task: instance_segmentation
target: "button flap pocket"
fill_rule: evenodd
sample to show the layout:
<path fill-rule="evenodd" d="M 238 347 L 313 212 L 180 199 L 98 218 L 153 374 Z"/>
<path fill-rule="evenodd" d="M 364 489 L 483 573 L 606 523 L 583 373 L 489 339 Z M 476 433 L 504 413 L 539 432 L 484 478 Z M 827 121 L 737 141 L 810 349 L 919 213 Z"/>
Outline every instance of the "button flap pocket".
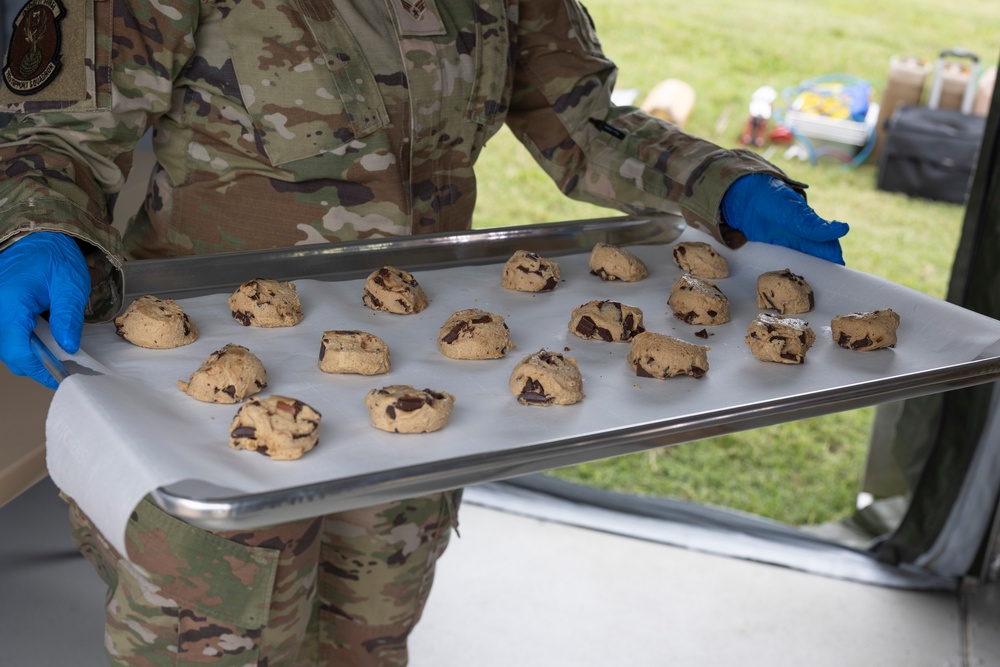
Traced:
<path fill-rule="evenodd" d="M 330 151 L 384 127 L 388 119 L 377 85 L 353 36 L 327 0 L 286 0 L 263 9 L 251 3 L 237 2 L 228 7 L 221 25 L 230 49 L 242 97 L 252 117 L 259 140 L 272 164 L 278 165 Z"/>

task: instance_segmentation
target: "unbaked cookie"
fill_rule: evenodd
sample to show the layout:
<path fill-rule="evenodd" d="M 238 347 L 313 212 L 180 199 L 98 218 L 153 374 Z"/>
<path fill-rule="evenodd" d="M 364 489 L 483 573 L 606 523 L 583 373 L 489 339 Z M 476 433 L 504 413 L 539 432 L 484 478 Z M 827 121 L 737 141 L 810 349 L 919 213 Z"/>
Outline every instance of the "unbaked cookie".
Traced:
<path fill-rule="evenodd" d="M 502 285 L 505 289 L 526 292 L 542 292 L 555 290 L 560 280 L 560 267 L 557 262 L 539 257 L 536 253 L 523 250 L 518 250 L 508 259 L 503 268 L 502 275 Z"/>
<path fill-rule="evenodd" d="M 673 246 L 672 253 L 675 264 L 685 272 L 700 277 L 714 279 L 728 278 L 729 274 L 728 262 L 722 255 L 718 254 L 710 244 L 703 242 L 682 242 Z"/>
<path fill-rule="evenodd" d="M 196 369 L 187 382 L 178 381 L 178 388 L 189 396 L 205 402 L 230 404 L 239 402 L 266 387 L 266 371 L 261 361 L 245 347 L 230 343 L 213 353 Z"/>
<path fill-rule="evenodd" d="M 859 351 L 869 351 L 878 349 L 895 347 L 897 340 L 897 331 L 900 321 L 899 315 L 889 308 L 865 312 L 857 312 L 834 317 L 831 322 L 831 330 L 833 339 L 838 345 L 847 349 Z"/>
<path fill-rule="evenodd" d="M 703 377 L 709 370 L 707 352 L 712 348 L 689 343 L 668 335 L 651 332 L 645 332 L 635 337 L 631 342 L 627 360 L 637 376 L 658 379 L 665 379 L 681 375 L 691 376 L 697 379 Z"/>
<path fill-rule="evenodd" d="M 384 431 L 400 433 L 420 433 L 437 431 L 447 424 L 456 398 L 451 394 L 428 389 L 418 390 L 410 385 L 391 385 L 369 391 L 364 399 L 370 413 L 371 422 L 374 427 Z"/>
<path fill-rule="evenodd" d="M 256 451 L 277 460 L 293 460 L 301 457 L 315 446 L 318 440 L 321 415 L 310 406 L 296 399 L 278 395 L 273 395 L 263 398 L 252 398 L 239 409 L 230 427 L 230 448 Z"/>
<path fill-rule="evenodd" d="M 757 304 L 759 308 L 776 310 L 782 314 L 799 314 L 811 311 L 815 305 L 813 290 L 803 277 L 793 273 L 787 268 L 780 271 L 767 272 L 759 276 L 757 280 Z"/>
<path fill-rule="evenodd" d="M 114 319 L 116 334 L 126 340 L 140 347 L 155 349 L 169 349 L 187 345 L 195 341 L 198 336 L 197 328 L 188 316 L 176 302 L 170 299 L 161 299 L 151 295 L 139 297 L 133 301 L 123 314 Z"/>
<path fill-rule="evenodd" d="M 421 312 L 429 305 L 429 301 L 423 289 L 410 273 L 387 265 L 371 273 L 365 283 L 363 295 L 363 304 L 374 310 L 399 314 L 411 314 Z"/>
<path fill-rule="evenodd" d="M 751 324 L 746 334 L 745 341 L 753 355 L 763 361 L 791 364 L 802 364 L 809 349 L 815 341 L 815 334 L 805 321 L 798 319 L 761 312 Z"/>
<path fill-rule="evenodd" d="M 502 316 L 477 309 L 467 309 L 453 313 L 440 328 L 438 334 L 438 346 L 441 353 L 450 358 L 470 360 L 483 359 L 496 359 L 505 356 L 506 352 L 516 347 L 510 337 L 509 329 Z"/>
<path fill-rule="evenodd" d="M 719 325 L 730 321 L 729 301 L 722 291 L 712 282 L 685 273 L 672 286 L 671 293 L 668 299 L 668 304 L 675 316 L 688 324 L 707 325 Z"/>
<path fill-rule="evenodd" d="M 614 301 L 604 300 L 594 300 L 573 309 L 568 329 L 576 335 L 586 339 L 602 340 L 606 342 L 626 342 L 645 330 L 643 323 L 643 313 L 639 308 Z"/>
<path fill-rule="evenodd" d="M 294 283 L 265 279 L 254 279 L 241 285 L 228 299 L 233 318 L 245 326 L 253 326 L 266 328 L 289 327 L 298 324 L 303 318 L 299 296 Z"/>
<path fill-rule="evenodd" d="M 386 343 L 380 338 L 370 333 L 354 330 L 332 330 L 323 332 L 320 346 L 318 368 L 327 373 L 343 373 L 367 375 L 386 374 L 390 369 L 390 352 Z"/>
<path fill-rule="evenodd" d="M 590 272 L 605 281 L 618 279 L 628 282 L 636 282 L 648 277 L 648 270 L 642 260 L 629 250 L 598 242 L 593 248 L 589 258 L 589 264 Z"/>
<path fill-rule="evenodd" d="M 543 349 L 522 359 L 514 368 L 509 379 L 509 389 L 521 404 L 532 406 L 569 405 L 581 401 L 584 397 L 582 376 L 577 362 L 574 358 Z"/>

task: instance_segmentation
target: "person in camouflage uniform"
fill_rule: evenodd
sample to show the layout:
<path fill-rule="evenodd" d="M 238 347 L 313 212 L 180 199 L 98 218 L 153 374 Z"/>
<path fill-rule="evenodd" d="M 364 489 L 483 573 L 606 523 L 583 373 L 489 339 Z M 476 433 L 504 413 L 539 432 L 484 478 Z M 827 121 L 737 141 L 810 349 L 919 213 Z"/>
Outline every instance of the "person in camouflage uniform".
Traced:
<path fill-rule="evenodd" d="M 611 105 L 616 69 L 603 53 L 591 19 L 578 0 L 181 0 L 29 0 L 17 16 L 3 71 L 0 110 L 11 114 L 0 135 L 0 355 L 12 371 L 55 385 L 27 348 L 27 337 L 38 313 L 49 310 L 53 336 L 66 351 L 76 351 L 82 321 L 107 321 L 121 309 L 123 261 L 468 229 L 476 202 L 475 162 L 487 140 L 505 123 L 567 196 L 635 214 L 680 209 L 686 221 L 736 248 L 748 238 L 786 245 L 838 261 L 845 225 L 816 217 L 801 195 L 805 188 L 750 151 L 723 149 L 630 107 Z M 405 665 L 407 635 L 419 617 L 455 518 L 459 494 L 448 493 L 258 530 L 212 533 L 190 527 L 144 501 L 127 529 L 128 554 L 116 553 L 70 499 L 76 541 L 109 583 L 107 648 L 112 664 L 321 665 Z M 151 128 L 156 161 L 144 204 L 121 237 L 110 222 L 113 205 L 129 171 L 135 145 Z"/>

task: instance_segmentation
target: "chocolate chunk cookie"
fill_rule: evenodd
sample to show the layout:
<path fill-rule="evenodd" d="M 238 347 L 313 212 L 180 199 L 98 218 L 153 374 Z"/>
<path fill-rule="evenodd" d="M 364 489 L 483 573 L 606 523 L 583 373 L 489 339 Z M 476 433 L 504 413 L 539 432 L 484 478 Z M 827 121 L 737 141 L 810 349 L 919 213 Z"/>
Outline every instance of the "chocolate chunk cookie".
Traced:
<path fill-rule="evenodd" d="M 521 404 L 532 406 L 569 405 L 581 401 L 584 397 L 582 376 L 577 362 L 574 358 L 543 349 L 522 359 L 514 368 L 509 380 L 509 389 Z"/>
<path fill-rule="evenodd" d="M 308 405 L 296 399 L 277 395 L 251 399 L 239 409 L 230 427 L 230 448 L 256 451 L 277 460 L 292 460 L 300 458 L 315 446 L 318 440 L 321 414 Z"/>
<path fill-rule="evenodd" d="M 318 368 L 324 372 L 369 375 L 385 374 L 390 370 L 390 352 L 387 344 L 380 338 L 370 333 L 354 330 L 332 330 L 323 332 L 319 353 Z"/>
<path fill-rule="evenodd" d="M 621 248 L 605 243 L 597 243 L 592 250 L 589 259 L 590 272 L 607 281 L 618 279 L 627 282 L 636 282 L 648 277 L 648 269 L 642 260 L 629 250 Z"/>
<path fill-rule="evenodd" d="M 834 317 L 831 322 L 831 331 L 833 339 L 838 345 L 850 350 L 861 351 L 868 351 L 886 348 L 894 348 L 897 342 L 897 331 L 900 321 L 899 315 L 889 308 L 865 312 L 857 312 Z"/>
<path fill-rule="evenodd" d="M 210 355 L 190 377 L 188 382 L 178 381 L 178 388 L 189 396 L 205 402 L 229 404 L 240 402 L 246 398 L 257 393 L 266 386 L 266 371 L 261 361 L 245 347 L 230 343 Z"/>
<path fill-rule="evenodd" d="M 674 261 L 677 266 L 687 273 L 699 277 L 714 279 L 721 279 L 729 276 L 729 269 L 727 260 L 714 249 L 710 244 L 702 242 L 682 242 L 673 246 L 672 251 Z"/>
<path fill-rule="evenodd" d="M 503 268 L 502 275 L 502 285 L 505 289 L 526 292 L 545 292 L 554 290 L 560 282 L 560 267 L 557 262 L 540 257 L 535 253 L 524 250 L 518 250 L 508 259 Z"/>
<path fill-rule="evenodd" d="M 116 334 L 126 340 L 138 346 L 153 349 L 168 349 L 180 347 L 194 342 L 198 336 L 197 327 L 177 303 L 170 299 L 161 299 L 151 295 L 139 297 L 129 305 L 125 312 L 114 320 Z"/>
<path fill-rule="evenodd" d="M 798 314 L 811 311 L 815 305 L 813 290 L 803 277 L 793 273 L 787 268 L 780 271 L 767 272 L 759 276 L 757 280 L 757 304 L 759 308 L 776 310 L 783 315 L 788 314 Z"/>
<path fill-rule="evenodd" d="M 366 281 L 362 298 L 365 305 L 374 310 L 400 314 L 411 314 L 421 312 L 429 305 L 429 301 L 423 289 L 410 273 L 387 265 L 370 274 Z"/>
<path fill-rule="evenodd" d="M 467 309 L 456 312 L 447 319 L 438 332 L 438 346 L 441 353 L 450 358 L 468 360 L 501 358 L 515 346 L 510 337 L 509 329 L 502 316 L 477 309 Z"/>
<path fill-rule="evenodd" d="M 709 371 L 707 352 L 712 348 L 692 344 L 667 335 L 651 332 L 645 332 L 635 337 L 631 342 L 627 360 L 637 376 L 659 379 L 665 379 L 681 375 L 687 375 L 696 378 L 701 378 Z"/>
<path fill-rule="evenodd" d="M 731 321 L 728 299 L 714 283 L 685 273 L 672 286 L 668 304 L 675 316 L 688 324 L 707 325 L 719 325 Z"/>
<path fill-rule="evenodd" d="M 791 364 L 800 364 L 804 362 L 806 354 L 815 341 L 815 334 L 805 321 L 798 319 L 761 312 L 751 324 L 745 336 L 745 341 L 754 356 L 763 361 Z"/>
<path fill-rule="evenodd" d="M 294 283 L 265 279 L 254 279 L 243 284 L 229 297 L 228 302 L 234 319 L 245 326 L 253 326 L 266 328 L 289 327 L 298 324 L 303 318 L 300 301 Z"/>
<path fill-rule="evenodd" d="M 643 313 L 639 308 L 609 300 L 594 300 L 573 309 L 568 329 L 580 338 L 600 340 L 607 342 L 626 342 L 645 330 L 643 323 Z"/>
<path fill-rule="evenodd" d="M 420 433 L 437 431 L 444 427 L 448 422 L 455 400 L 454 396 L 448 393 L 428 389 L 418 390 L 410 385 L 391 385 L 369 391 L 364 399 L 370 413 L 371 422 L 374 427 L 384 431 L 400 433 Z"/>

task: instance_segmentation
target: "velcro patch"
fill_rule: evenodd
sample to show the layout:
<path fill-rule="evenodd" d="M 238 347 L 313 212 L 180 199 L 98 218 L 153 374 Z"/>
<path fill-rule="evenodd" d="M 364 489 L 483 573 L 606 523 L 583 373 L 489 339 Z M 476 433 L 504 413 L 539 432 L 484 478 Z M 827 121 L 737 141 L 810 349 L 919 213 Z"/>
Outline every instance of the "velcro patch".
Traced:
<path fill-rule="evenodd" d="M 88 100 L 88 89 L 92 88 L 93 77 L 87 66 L 87 51 L 92 50 L 88 34 L 88 27 L 92 28 L 93 17 L 86 11 L 90 0 L 29 0 L 15 17 L 2 71 L 0 90 L 0 106 L 46 104 L 44 108 L 64 108 L 76 105 L 84 107 L 93 106 L 93 100 Z"/>

